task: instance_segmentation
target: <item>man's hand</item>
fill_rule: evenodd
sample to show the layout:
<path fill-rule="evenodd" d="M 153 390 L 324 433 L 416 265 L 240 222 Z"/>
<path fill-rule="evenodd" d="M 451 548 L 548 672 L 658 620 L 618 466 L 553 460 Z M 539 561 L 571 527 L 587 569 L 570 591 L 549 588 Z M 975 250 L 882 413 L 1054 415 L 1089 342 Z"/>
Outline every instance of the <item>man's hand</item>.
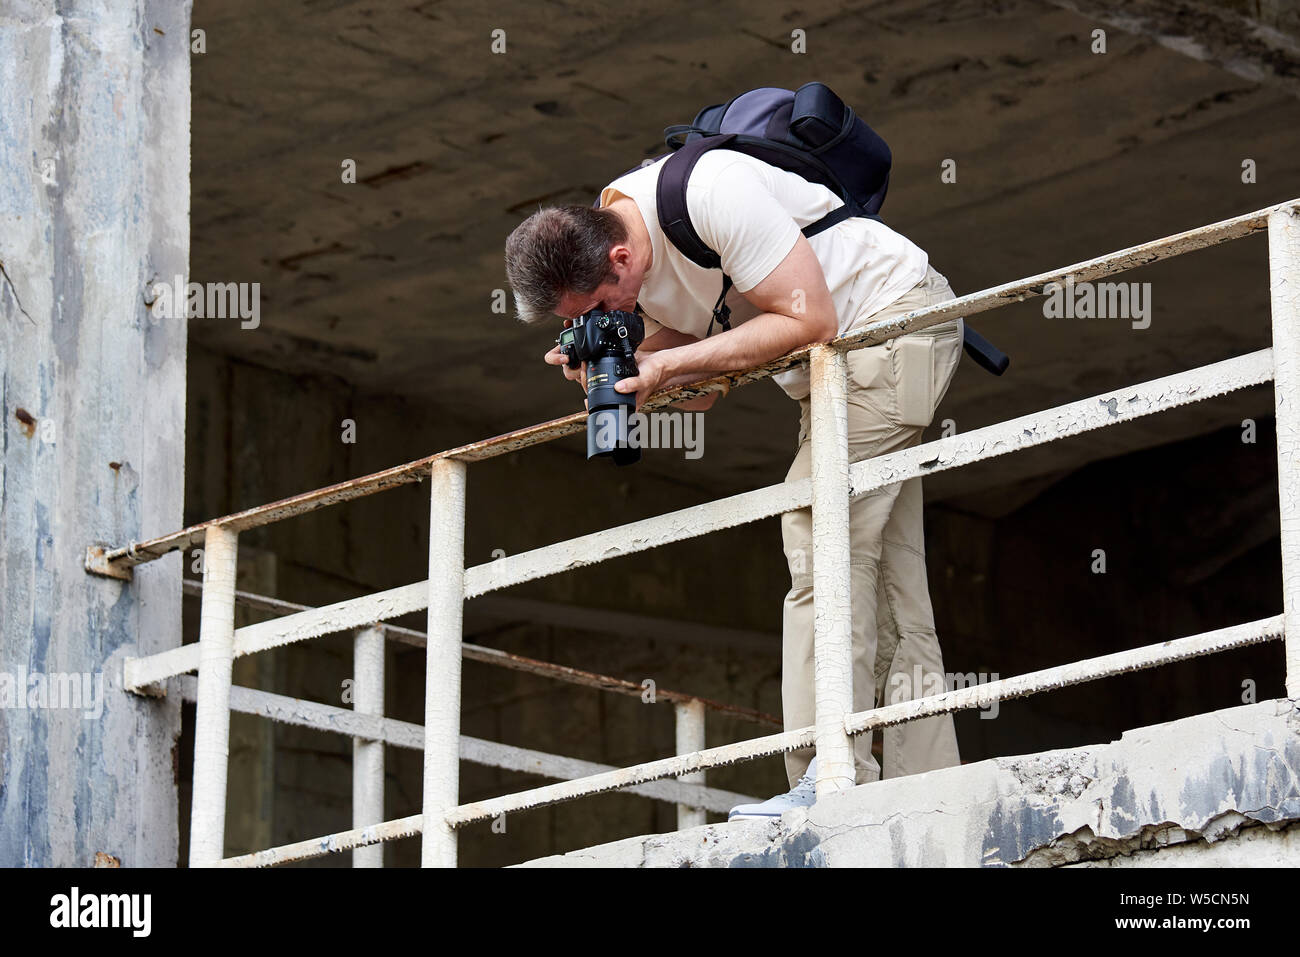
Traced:
<path fill-rule="evenodd" d="M 568 366 L 568 357 L 561 350 L 557 343 L 556 346 L 544 355 L 544 361 L 549 364 L 561 366 L 562 371 L 566 379 L 579 382 L 582 388 L 586 391 L 586 364 L 582 363 L 576 370 Z"/>
<path fill-rule="evenodd" d="M 638 375 L 622 379 L 615 384 L 615 391 L 622 393 L 636 393 L 636 409 L 640 409 L 651 395 L 665 386 L 668 371 L 661 356 L 655 352 L 651 352 L 638 357 Z"/>
<path fill-rule="evenodd" d="M 581 363 L 577 369 L 571 368 L 568 364 L 568 357 L 561 350 L 561 345 L 557 342 L 555 346 L 544 355 L 544 361 L 548 364 L 559 365 L 566 379 L 573 381 L 577 381 L 585 392 L 587 391 L 586 382 L 586 363 Z M 572 320 L 567 318 L 564 322 L 564 328 L 572 327 Z"/>
<path fill-rule="evenodd" d="M 829 342 L 835 337 L 838 325 L 834 306 L 820 264 L 806 238 L 800 235 L 783 262 L 743 296 L 762 312 L 752 318 L 710 338 L 676 344 L 666 341 L 668 347 L 649 354 L 640 367 L 640 374 L 615 385 L 619 392 L 636 392 L 638 409 L 654 391 L 703 379 L 723 372 L 753 367 L 809 344 Z"/>
<path fill-rule="evenodd" d="M 571 368 L 568 364 L 568 356 L 562 352 L 558 341 L 555 346 L 544 355 L 544 361 L 548 364 L 559 365 L 566 379 L 578 382 L 583 390 L 587 392 L 586 379 L 586 363 L 581 363 L 577 369 Z M 564 329 L 572 326 L 572 320 L 566 319 L 564 323 Z M 584 398 L 584 408 L 587 408 L 587 402 Z"/>

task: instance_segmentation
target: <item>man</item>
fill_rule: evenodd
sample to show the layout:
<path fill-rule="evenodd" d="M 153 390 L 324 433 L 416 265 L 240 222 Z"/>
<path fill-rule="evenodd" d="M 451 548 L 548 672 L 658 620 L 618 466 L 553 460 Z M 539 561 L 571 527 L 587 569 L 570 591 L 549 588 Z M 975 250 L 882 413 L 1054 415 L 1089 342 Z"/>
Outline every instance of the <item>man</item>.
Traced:
<path fill-rule="evenodd" d="M 918 247 L 879 221 L 852 217 L 808 239 L 799 230 L 842 204 L 833 191 L 741 153 L 720 149 L 703 154 L 689 177 L 686 202 L 697 235 L 721 258 L 722 271 L 699 268 L 675 248 L 659 227 L 656 202 L 657 163 L 624 175 L 602 190 L 599 209 L 575 206 L 541 209 L 513 231 L 506 244 L 506 265 L 521 320 L 535 323 L 556 315 L 570 320 L 592 309 L 643 311 L 646 337 L 637 355 L 639 375 L 619 383 L 618 391 L 635 393 L 638 408 L 655 391 L 763 363 L 810 343 L 824 343 L 866 324 L 953 298 L 952 290 Z M 945 671 L 933 623 L 924 559 L 921 480 L 917 478 L 863 496 L 850 504 L 854 710 L 922 696 Z M 851 462 L 915 445 L 947 390 L 961 354 L 963 326 L 961 318 L 848 354 L 848 435 Z M 782 516 L 784 546 L 792 578 L 783 613 L 783 718 L 787 730 L 814 725 L 811 513 L 806 508 Z M 960 761 L 950 714 L 884 730 L 885 778 L 954 765 Z M 731 817 L 778 817 L 784 810 L 814 802 L 812 748 L 785 755 L 791 791 L 761 804 L 734 808 Z M 774 378 L 802 406 L 797 452 L 786 481 L 810 475 L 810 389 L 807 365 Z M 868 733 L 854 738 L 856 783 L 863 784 L 881 777 Z M 732 277 L 730 330 L 709 327 L 721 284 L 721 271 Z M 583 371 L 569 369 L 557 346 L 544 359 L 585 385 Z M 708 409 L 717 394 L 683 404 L 685 408 Z"/>

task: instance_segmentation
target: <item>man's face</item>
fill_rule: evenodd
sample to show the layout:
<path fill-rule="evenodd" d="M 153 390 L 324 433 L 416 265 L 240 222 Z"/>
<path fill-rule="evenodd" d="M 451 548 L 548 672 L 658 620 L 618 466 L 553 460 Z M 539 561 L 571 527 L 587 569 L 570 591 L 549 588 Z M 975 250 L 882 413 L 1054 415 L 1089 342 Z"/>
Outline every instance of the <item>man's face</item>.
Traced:
<path fill-rule="evenodd" d="M 558 316 L 568 319 L 573 319 L 597 308 L 604 311 L 621 310 L 630 312 L 634 310 L 645 273 L 636 266 L 629 247 L 617 245 L 610 250 L 611 265 L 615 276 L 588 293 L 565 292 L 555 310 Z"/>

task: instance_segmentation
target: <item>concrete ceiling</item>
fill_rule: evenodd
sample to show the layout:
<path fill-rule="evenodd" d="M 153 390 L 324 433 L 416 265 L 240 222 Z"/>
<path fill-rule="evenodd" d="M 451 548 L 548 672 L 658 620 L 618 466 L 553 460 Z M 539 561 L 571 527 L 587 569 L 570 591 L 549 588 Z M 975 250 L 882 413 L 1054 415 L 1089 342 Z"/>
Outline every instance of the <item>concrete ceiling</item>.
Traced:
<path fill-rule="evenodd" d="M 261 282 L 261 327 L 244 331 L 232 320 L 191 320 L 193 342 L 286 372 L 336 375 L 360 391 L 404 394 L 484 437 L 576 410 L 581 395 L 539 359 L 555 335 L 492 312 L 493 292 L 506 286 L 501 253 L 506 234 L 538 204 L 589 202 L 606 181 L 660 150 L 660 129 L 749 87 L 827 81 L 880 131 L 895 152 L 886 220 L 922 246 L 960 294 L 1300 196 L 1300 61 L 1289 11 L 1227 3 L 1266 20 L 1265 26 L 1207 4 L 1046 2 L 1042 0 L 906 0 L 808 5 L 767 1 L 526 3 L 410 2 L 195 0 L 194 25 L 207 31 L 207 53 L 193 58 L 192 280 Z M 1132 272 L 1126 279 L 1154 284 L 1151 328 L 1135 331 L 1125 320 L 1047 320 L 1033 301 L 985 315 L 975 326 L 1014 355 L 1010 372 L 996 380 L 965 359 L 940 414 L 964 430 L 1268 345 L 1266 241 L 1255 237 Z M 1271 392 L 1260 390 L 1057 444 L 1048 449 L 926 479 L 929 493 L 995 515 L 1086 461 L 1223 427 L 1245 415 L 1270 415 Z M 733 392 L 708 416 L 706 455 L 696 463 L 662 451 L 640 464 L 718 494 L 780 480 L 793 451 L 798 409 L 772 383 L 761 383 Z M 957 183 L 939 181 L 944 159 L 957 161 Z M 1258 183 L 1240 182 L 1244 159 L 1257 162 Z M 807 54 L 789 50 L 794 29 L 806 30 Z M 1106 54 L 1089 50 L 1096 27 L 1107 32 Z M 345 159 L 356 160 L 357 183 L 340 181 Z M 506 31 L 506 54 L 490 51 L 495 29 Z"/>

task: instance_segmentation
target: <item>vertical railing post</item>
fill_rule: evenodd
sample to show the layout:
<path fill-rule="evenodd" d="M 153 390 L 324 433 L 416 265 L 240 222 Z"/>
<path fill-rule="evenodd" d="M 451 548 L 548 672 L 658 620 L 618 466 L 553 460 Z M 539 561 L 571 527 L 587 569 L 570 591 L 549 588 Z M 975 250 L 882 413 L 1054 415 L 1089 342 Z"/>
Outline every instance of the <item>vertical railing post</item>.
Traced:
<path fill-rule="evenodd" d="M 353 828 L 362 828 L 384 821 L 384 783 L 385 766 L 384 741 L 359 738 L 353 739 Z M 383 630 L 378 625 L 356 630 L 354 638 L 353 709 L 358 713 L 379 716 L 384 715 L 385 671 L 385 639 Z M 355 849 L 352 853 L 353 868 L 379 868 L 383 866 L 383 844 L 377 844 Z"/>
<path fill-rule="evenodd" d="M 705 732 L 705 707 L 699 699 L 694 699 L 684 702 L 675 702 L 674 707 L 676 727 L 676 751 L 678 755 L 687 754 L 702 750 L 706 747 Z M 707 824 L 706 810 L 685 804 L 677 804 L 677 821 L 678 831 Z M 705 781 L 705 771 L 699 771 L 681 775 L 679 781 L 703 785 Z"/>
<path fill-rule="evenodd" d="M 233 659 L 237 532 L 220 526 L 209 526 L 205 533 L 203 552 L 203 587 L 201 603 L 199 662 L 197 685 L 189 863 L 191 867 L 215 866 L 223 858 L 227 787 L 230 715 L 229 706 Z"/>
<path fill-rule="evenodd" d="M 1292 699 L 1300 698 L 1300 211 L 1293 207 L 1272 212 L 1268 221 L 1270 281 L 1278 469 L 1286 674 L 1286 695 Z"/>
<path fill-rule="evenodd" d="M 854 786 L 855 772 L 852 742 L 845 728 L 845 717 L 853 708 L 850 562 L 849 459 L 847 429 L 847 362 L 844 352 L 820 343 L 811 349 L 811 458 L 813 552 L 815 739 L 817 759 L 816 797 Z"/>
<path fill-rule="evenodd" d="M 425 748 L 424 753 L 422 866 L 454 867 L 457 859 L 457 834 L 446 822 L 446 815 L 458 805 L 458 792 L 463 605 L 464 597 L 464 545 L 466 468 L 463 462 L 441 458 L 432 465 L 430 488 L 430 527 L 425 708 Z"/>

